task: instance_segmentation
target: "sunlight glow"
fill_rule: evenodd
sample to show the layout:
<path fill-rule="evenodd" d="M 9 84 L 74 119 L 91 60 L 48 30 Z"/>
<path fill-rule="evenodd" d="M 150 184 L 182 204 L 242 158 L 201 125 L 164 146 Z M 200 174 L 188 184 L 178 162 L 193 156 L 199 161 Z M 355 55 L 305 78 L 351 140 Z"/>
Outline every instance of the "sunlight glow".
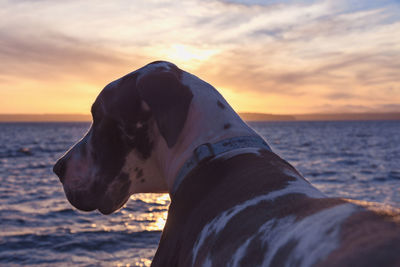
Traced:
<path fill-rule="evenodd" d="M 136 194 L 131 196 L 131 200 L 135 201 L 139 201 L 147 203 L 148 208 L 147 212 L 139 214 L 128 214 L 129 219 L 134 221 L 133 223 L 129 221 L 125 222 L 125 227 L 130 230 L 135 231 L 141 230 L 152 231 L 162 231 L 166 222 L 168 214 L 168 206 L 170 202 L 170 198 L 168 194 Z M 144 226 L 139 227 L 142 229 L 138 229 L 139 224 Z"/>
<path fill-rule="evenodd" d="M 170 198 L 168 194 L 135 194 L 131 196 L 130 199 L 135 200 L 139 199 L 144 202 L 147 203 L 151 204 L 154 203 L 161 205 L 168 205 L 170 201 Z"/>
<path fill-rule="evenodd" d="M 216 52 L 213 50 L 204 50 L 180 44 L 173 44 L 170 50 L 169 57 L 170 60 L 188 61 L 195 60 L 206 60 Z"/>
<path fill-rule="evenodd" d="M 202 63 L 206 61 L 219 51 L 214 49 L 210 49 L 196 48 L 192 46 L 180 44 L 173 44 L 168 49 L 163 51 L 161 56 L 167 60 L 175 63 L 186 68 L 192 68 L 196 67 Z"/>
<path fill-rule="evenodd" d="M 157 218 L 155 223 L 154 224 L 155 228 L 158 230 L 162 230 L 164 228 L 168 214 L 168 211 L 164 212 L 163 212 L 160 217 Z"/>

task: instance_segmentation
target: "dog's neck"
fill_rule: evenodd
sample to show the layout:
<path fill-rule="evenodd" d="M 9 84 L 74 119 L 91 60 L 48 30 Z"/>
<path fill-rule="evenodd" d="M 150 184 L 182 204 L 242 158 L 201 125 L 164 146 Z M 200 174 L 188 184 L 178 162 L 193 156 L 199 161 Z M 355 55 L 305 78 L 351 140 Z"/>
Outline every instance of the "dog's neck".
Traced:
<path fill-rule="evenodd" d="M 177 143 L 170 149 L 162 138 L 156 142 L 155 152 L 161 173 L 165 180 L 168 187 L 168 191 L 171 192 L 176 178 L 179 171 L 184 164 L 192 155 L 196 147 L 205 143 L 214 143 L 231 137 L 257 135 L 251 128 L 247 126 L 233 110 L 221 95 L 210 85 L 190 74 L 184 73 L 181 81 L 192 90 L 193 97 L 186 120 L 184 128 L 180 134 Z"/>

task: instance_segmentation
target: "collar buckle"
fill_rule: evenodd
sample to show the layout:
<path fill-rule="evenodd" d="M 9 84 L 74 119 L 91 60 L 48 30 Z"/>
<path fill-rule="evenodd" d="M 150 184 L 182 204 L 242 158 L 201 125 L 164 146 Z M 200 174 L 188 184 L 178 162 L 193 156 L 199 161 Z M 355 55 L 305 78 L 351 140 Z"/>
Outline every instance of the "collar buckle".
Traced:
<path fill-rule="evenodd" d="M 194 155 L 194 159 L 196 163 L 199 163 L 204 160 L 207 159 L 214 157 L 215 155 L 214 148 L 213 150 L 212 144 L 208 143 L 206 143 L 199 146 L 195 149 L 193 153 Z"/>

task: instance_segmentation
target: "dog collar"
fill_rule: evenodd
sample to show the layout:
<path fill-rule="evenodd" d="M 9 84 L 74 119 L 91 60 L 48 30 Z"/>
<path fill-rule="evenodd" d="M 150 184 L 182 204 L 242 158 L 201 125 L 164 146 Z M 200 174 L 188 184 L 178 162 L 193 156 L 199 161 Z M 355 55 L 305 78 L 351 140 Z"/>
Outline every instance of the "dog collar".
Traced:
<path fill-rule="evenodd" d="M 272 151 L 268 144 L 261 137 L 257 136 L 242 136 L 238 137 L 235 137 L 223 140 L 213 144 L 207 143 L 201 145 L 194 149 L 193 154 L 184 164 L 178 173 L 174 183 L 172 191 L 173 196 L 186 175 L 196 167 L 197 165 L 205 160 L 210 159 L 214 157 L 223 153 L 242 148 L 262 148 L 267 150 Z"/>

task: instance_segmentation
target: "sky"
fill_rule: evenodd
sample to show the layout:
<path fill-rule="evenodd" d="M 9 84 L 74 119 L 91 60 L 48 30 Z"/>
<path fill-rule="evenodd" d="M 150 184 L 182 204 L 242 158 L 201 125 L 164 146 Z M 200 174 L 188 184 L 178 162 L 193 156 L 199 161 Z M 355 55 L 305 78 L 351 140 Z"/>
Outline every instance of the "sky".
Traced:
<path fill-rule="evenodd" d="M 208 82 L 218 89 L 236 111 L 243 112 L 258 112 L 278 114 L 353 112 L 400 112 L 400 0 L 379 1 L 329 0 L 324 1 L 256 0 L 197 0 L 173 1 L 151 0 L 138 1 L 130 0 L 101 1 L 0 0 L 0 113 L 89 113 L 91 105 L 100 91 L 110 82 L 154 60 L 167 60 Z"/>

